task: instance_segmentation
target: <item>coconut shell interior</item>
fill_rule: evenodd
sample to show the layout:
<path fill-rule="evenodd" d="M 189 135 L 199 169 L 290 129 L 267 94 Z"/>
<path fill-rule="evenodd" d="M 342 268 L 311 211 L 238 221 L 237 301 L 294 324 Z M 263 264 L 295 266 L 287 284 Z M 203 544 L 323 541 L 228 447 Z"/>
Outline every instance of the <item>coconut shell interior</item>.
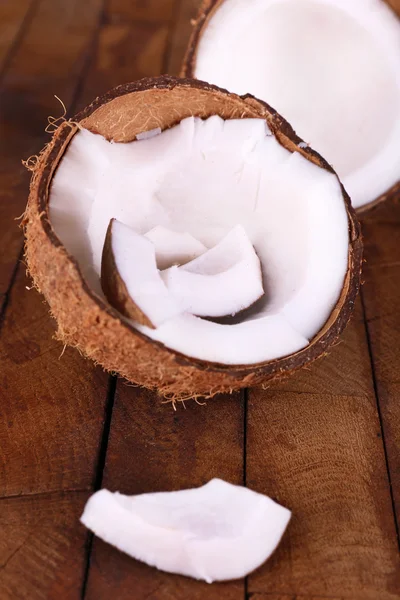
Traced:
<path fill-rule="evenodd" d="M 362 244 L 359 224 L 346 193 L 342 187 L 348 217 L 349 231 L 349 256 L 347 273 L 341 295 L 327 322 L 306 348 L 288 357 L 253 365 L 223 365 L 190 358 L 173 351 L 143 335 L 126 322 L 119 313 L 91 290 L 83 278 L 76 260 L 68 254 L 53 230 L 48 211 L 49 192 L 53 175 L 74 134 L 82 127 L 116 142 L 130 142 L 139 133 L 159 127 L 163 130 L 173 126 L 190 115 L 206 118 L 216 114 L 224 119 L 239 118 L 264 118 L 281 144 L 291 152 L 299 152 L 309 160 L 333 173 L 326 161 L 310 148 L 299 148 L 300 139 L 294 133 L 289 124 L 268 105 L 250 96 L 240 97 L 219 88 L 194 80 L 160 77 L 118 87 L 94 102 L 69 122 L 64 123 L 55 133 L 51 142 L 42 153 L 32 177 L 30 195 L 24 222 L 26 237 L 26 257 L 35 285 L 43 292 L 58 323 L 58 338 L 74 346 L 108 370 L 119 373 L 132 382 L 159 391 L 163 396 L 180 399 L 196 396 L 211 396 L 275 379 L 306 365 L 325 353 L 338 337 L 350 318 L 359 287 L 362 258 Z"/>

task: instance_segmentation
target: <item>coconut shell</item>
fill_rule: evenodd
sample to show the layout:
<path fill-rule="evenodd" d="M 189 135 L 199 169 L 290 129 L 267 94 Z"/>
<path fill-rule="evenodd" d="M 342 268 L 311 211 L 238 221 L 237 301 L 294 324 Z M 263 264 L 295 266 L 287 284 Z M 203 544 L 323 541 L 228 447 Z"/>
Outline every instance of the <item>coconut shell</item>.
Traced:
<path fill-rule="evenodd" d="M 327 322 L 306 348 L 285 358 L 252 365 L 223 365 L 195 359 L 180 354 L 149 338 L 135 329 L 111 306 L 88 286 L 75 259 L 67 251 L 53 229 L 49 216 L 49 192 L 53 175 L 74 134 L 82 127 L 116 142 L 130 142 L 138 133 L 159 127 L 163 130 L 192 115 L 204 118 L 217 114 L 224 119 L 239 118 L 263 118 L 282 145 L 292 152 L 299 152 L 310 161 L 331 172 L 332 168 L 311 148 L 299 148 L 300 141 L 286 121 L 265 103 L 250 96 L 241 97 L 200 81 L 163 76 L 120 86 L 95 101 L 72 120 L 63 123 L 55 132 L 51 141 L 41 154 L 32 177 L 28 204 L 24 220 L 27 265 L 36 287 L 43 293 L 58 324 L 58 338 L 65 343 L 75 347 L 109 371 L 118 373 L 133 383 L 159 391 L 161 395 L 174 399 L 213 395 L 274 380 L 307 365 L 326 352 L 337 339 L 349 320 L 359 288 L 362 259 L 362 245 L 360 227 L 345 191 L 342 187 L 349 225 L 349 254 L 348 269 L 341 295 Z"/>
<path fill-rule="evenodd" d="M 200 40 L 209 23 L 213 15 L 224 2 L 226 0 L 203 0 L 200 6 L 197 16 L 192 22 L 193 27 L 188 46 L 186 51 L 181 70 L 181 76 L 184 78 L 194 78 L 196 65 L 197 53 Z M 395 196 L 400 192 L 400 180 L 374 200 L 357 208 L 357 213 L 361 214 L 378 205 L 382 202 Z M 396 14 L 400 17 L 400 4 L 394 5 L 391 1 L 384 0 Z"/>

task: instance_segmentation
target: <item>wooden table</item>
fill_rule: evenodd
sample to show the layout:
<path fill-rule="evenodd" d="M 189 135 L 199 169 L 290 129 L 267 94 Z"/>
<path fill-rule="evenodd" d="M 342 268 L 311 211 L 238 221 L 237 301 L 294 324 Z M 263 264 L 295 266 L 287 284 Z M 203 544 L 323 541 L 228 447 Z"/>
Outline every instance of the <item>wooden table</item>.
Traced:
<path fill-rule="evenodd" d="M 162 404 L 158 397 L 117 380 L 53 339 L 55 328 L 42 297 L 30 288 L 23 261 L 21 233 L 14 219 L 24 211 L 29 177 L 19 160 L 38 151 L 47 139 L 44 130 L 48 114 L 59 116 L 61 109 L 53 94 L 60 96 L 71 114 L 99 94 L 119 83 L 162 72 L 178 73 L 189 32 L 189 20 L 197 7 L 197 0 L 57 0 L 0 0 L 1 135 L 0 140 L 0 310 L 0 600 L 23 599 L 210 600 L 392 600 L 400 598 L 399 521 L 400 501 L 400 202 L 390 200 L 363 219 L 366 246 L 365 283 L 352 323 L 331 354 L 306 371 L 269 390 L 255 389 L 209 401 L 205 407 L 190 401 L 174 410 L 170 404 Z M 87 496 L 102 486 L 129 494 L 201 485 L 215 476 L 250 487 L 271 496 L 293 510 L 293 519 L 275 556 L 246 580 L 210 585 L 156 571 L 131 559 L 92 536 L 78 523 Z"/>

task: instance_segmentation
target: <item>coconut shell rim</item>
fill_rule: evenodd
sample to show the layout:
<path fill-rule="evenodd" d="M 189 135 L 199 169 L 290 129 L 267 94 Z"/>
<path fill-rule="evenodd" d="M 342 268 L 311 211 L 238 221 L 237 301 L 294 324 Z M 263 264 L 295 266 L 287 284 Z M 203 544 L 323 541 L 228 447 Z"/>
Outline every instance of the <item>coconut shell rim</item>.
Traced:
<path fill-rule="evenodd" d="M 244 102 L 255 103 L 273 118 L 273 127 L 268 123 L 274 134 L 279 131 L 297 146 L 303 141 L 295 133 L 287 121 L 266 103 L 249 94 L 242 96 L 230 93 L 222 88 L 195 79 L 179 78 L 166 75 L 158 77 L 141 79 L 139 81 L 118 86 L 96 99 L 69 121 L 65 121 L 54 133 L 46 151 L 41 154 L 32 178 L 36 185 L 36 193 L 28 200 L 28 206 L 35 202 L 43 231 L 53 245 L 62 249 L 65 257 L 77 273 L 84 292 L 99 308 L 113 318 L 117 318 L 120 322 L 131 334 L 139 337 L 147 343 L 157 346 L 174 358 L 176 365 L 194 367 L 200 370 L 218 373 L 230 373 L 238 377 L 255 373 L 268 379 L 280 374 L 296 370 L 312 362 L 325 353 L 346 327 L 354 308 L 354 303 L 360 287 L 363 248 L 360 224 L 351 205 L 349 197 L 341 184 L 342 192 L 347 214 L 349 227 L 349 262 L 346 276 L 339 299 L 332 312 L 322 328 L 306 347 L 296 352 L 280 358 L 251 364 L 227 364 L 208 361 L 191 357 L 178 352 L 151 338 L 136 329 L 115 309 L 94 292 L 87 283 L 81 271 L 77 260 L 69 254 L 53 229 L 48 213 L 50 185 L 56 169 L 73 137 L 80 127 L 80 123 L 103 105 L 122 95 L 154 89 L 159 90 L 166 90 L 181 86 L 228 95 Z M 296 150 L 338 177 L 332 167 L 311 147 Z M 335 313 L 334 321 L 327 327 L 325 327 Z"/>

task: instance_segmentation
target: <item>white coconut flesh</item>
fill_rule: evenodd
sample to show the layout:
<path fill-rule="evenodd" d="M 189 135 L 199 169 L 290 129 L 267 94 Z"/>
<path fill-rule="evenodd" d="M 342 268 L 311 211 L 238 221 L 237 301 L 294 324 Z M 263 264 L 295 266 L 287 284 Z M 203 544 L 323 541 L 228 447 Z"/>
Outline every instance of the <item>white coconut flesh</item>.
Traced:
<path fill-rule="evenodd" d="M 214 323 L 187 313 L 168 320 L 156 329 L 132 323 L 142 333 L 172 349 L 191 357 L 224 364 L 253 364 L 289 355 L 305 347 L 326 322 L 339 299 L 348 265 L 349 236 L 347 215 L 340 185 L 335 175 L 315 165 L 296 152 L 292 153 L 282 147 L 260 119 L 223 120 L 216 115 L 206 120 L 190 117 L 174 127 L 148 139 L 126 143 L 112 143 L 86 130 L 81 130 L 74 136 L 54 176 L 50 193 L 50 221 L 67 250 L 78 260 L 83 275 L 94 291 L 101 295 L 100 276 L 102 251 L 109 219 L 116 218 L 142 236 L 158 225 L 182 234 L 188 233 L 208 248 L 215 247 L 237 224 L 243 227 L 260 260 L 265 295 L 234 324 Z"/>
<path fill-rule="evenodd" d="M 238 226 L 212 249 L 181 267 L 173 266 L 159 273 L 156 262 L 156 248 L 147 236 L 141 236 L 133 229 L 113 218 L 108 229 L 109 245 L 104 244 L 101 279 L 103 288 L 109 301 L 122 311 L 125 316 L 135 318 L 138 308 L 154 328 L 184 312 L 201 316 L 221 317 L 231 315 L 250 306 L 263 295 L 262 275 L 259 260 L 243 228 Z M 180 246 L 184 234 L 167 233 L 165 227 L 162 233 L 163 244 L 167 239 L 170 245 L 166 245 L 166 256 L 172 257 L 175 240 Z M 195 243 L 201 244 L 187 233 L 184 239 L 193 248 Z M 130 314 L 125 301 L 126 293 L 133 302 L 133 310 Z M 115 282 L 115 274 L 123 285 L 122 298 L 120 285 Z M 114 289 L 110 289 L 110 280 L 114 281 Z"/>
<path fill-rule="evenodd" d="M 135 304 L 148 319 L 155 328 L 159 326 L 165 321 L 175 317 L 183 312 L 179 304 L 168 290 L 157 267 L 156 260 L 155 246 L 149 239 L 136 233 L 133 229 L 113 218 L 110 224 L 110 230 L 111 250 L 118 275 L 125 285 L 129 295 Z"/>
<path fill-rule="evenodd" d="M 276 503 L 272 499 L 243 487 L 235 486 L 218 479 L 214 479 L 202 487 L 174 492 L 165 492 L 128 496 L 103 490 L 96 493 L 89 499 L 80 521 L 99 537 L 132 557 L 164 571 L 184 575 L 209 582 L 236 579 L 245 576 L 266 561 L 276 548 L 290 520 L 290 511 Z"/>
<path fill-rule="evenodd" d="M 253 305 L 264 293 L 260 262 L 248 237 L 243 227 L 238 225 L 214 247 L 195 259 L 181 266 L 174 266 L 161 272 L 162 278 L 171 294 L 177 299 L 185 311 L 198 316 L 221 317 L 235 314 Z"/>
<path fill-rule="evenodd" d="M 156 259 L 158 269 L 162 270 L 174 265 L 182 265 L 194 259 L 204 253 L 208 249 L 204 245 L 187 232 L 176 232 L 165 227 L 160 226 L 156 226 L 144 235 L 155 245 Z"/>
<path fill-rule="evenodd" d="M 197 50 L 194 73 L 196 77 L 240 94 L 250 93 L 266 101 L 288 120 L 297 132 L 334 167 L 350 196 L 355 207 L 360 207 L 376 199 L 399 180 L 400 172 L 400 21 L 383 0 L 251 0 L 225 0 L 213 14 L 203 30 Z"/>

